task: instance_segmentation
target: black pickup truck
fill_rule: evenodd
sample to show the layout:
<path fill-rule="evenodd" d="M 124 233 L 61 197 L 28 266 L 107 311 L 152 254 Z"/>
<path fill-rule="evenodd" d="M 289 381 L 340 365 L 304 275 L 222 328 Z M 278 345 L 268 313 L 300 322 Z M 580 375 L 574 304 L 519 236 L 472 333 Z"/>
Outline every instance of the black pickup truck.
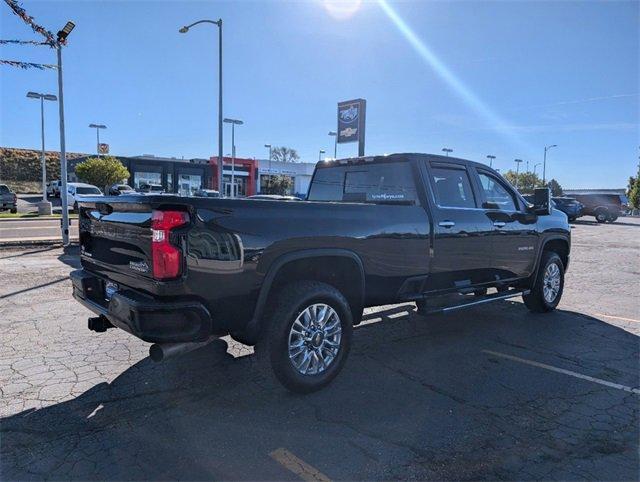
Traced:
<path fill-rule="evenodd" d="M 360 323 L 364 307 L 415 301 L 420 313 L 442 312 L 522 295 L 527 308 L 538 313 L 554 310 L 560 299 L 570 252 L 570 228 L 564 214 L 551 208 L 549 190 L 536 191 L 536 204 L 530 204 L 495 171 L 479 163 L 435 155 L 397 154 L 318 163 L 305 201 L 177 197 L 173 196 L 125 196 L 89 199 L 80 203 L 81 270 L 71 273 L 74 297 L 99 316 L 89 319 L 89 328 L 99 332 L 115 326 L 153 344 L 149 353 L 155 361 L 199 346 L 225 334 L 251 346 L 284 386 L 293 391 L 310 392 L 328 384 L 341 370 L 350 349 L 353 325 Z"/>

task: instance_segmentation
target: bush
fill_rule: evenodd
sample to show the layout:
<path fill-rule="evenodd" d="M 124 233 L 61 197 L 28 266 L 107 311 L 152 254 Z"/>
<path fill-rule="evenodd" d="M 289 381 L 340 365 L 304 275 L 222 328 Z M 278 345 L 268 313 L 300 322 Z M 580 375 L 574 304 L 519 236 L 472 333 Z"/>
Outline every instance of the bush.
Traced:
<path fill-rule="evenodd" d="M 100 157 L 90 158 L 78 164 L 75 168 L 75 172 L 79 179 L 83 181 L 101 188 L 107 188 L 111 185 L 126 180 L 131 176 L 129 172 L 120 161 L 113 157 L 109 156 Z"/>

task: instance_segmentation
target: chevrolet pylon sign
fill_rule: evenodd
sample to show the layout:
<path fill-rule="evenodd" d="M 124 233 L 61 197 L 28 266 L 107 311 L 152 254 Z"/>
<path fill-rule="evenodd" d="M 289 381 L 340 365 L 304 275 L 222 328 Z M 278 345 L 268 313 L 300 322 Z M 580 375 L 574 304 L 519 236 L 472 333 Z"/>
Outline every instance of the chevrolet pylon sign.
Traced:
<path fill-rule="evenodd" d="M 364 150 L 365 128 L 366 106 L 366 101 L 362 98 L 338 103 L 338 135 L 337 142 L 342 143 L 359 142 L 359 156 L 364 156 Z"/>

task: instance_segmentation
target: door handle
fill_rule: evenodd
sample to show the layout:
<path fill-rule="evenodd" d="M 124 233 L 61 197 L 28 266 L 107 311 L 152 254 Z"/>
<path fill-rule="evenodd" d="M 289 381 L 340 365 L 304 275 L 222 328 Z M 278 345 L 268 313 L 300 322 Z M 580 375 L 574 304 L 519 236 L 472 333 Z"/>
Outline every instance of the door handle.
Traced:
<path fill-rule="evenodd" d="M 437 224 L 441 227 L 448 228 L 455 226 L 455 222 L 451 221 L 442 221 Z"/>
<path fill-rule="evenodd" d="M 496 227 L 501 228 L 505 226 L 507 224 L 504 222 L 500 221 L 496 221 L 492 224 Z"/>

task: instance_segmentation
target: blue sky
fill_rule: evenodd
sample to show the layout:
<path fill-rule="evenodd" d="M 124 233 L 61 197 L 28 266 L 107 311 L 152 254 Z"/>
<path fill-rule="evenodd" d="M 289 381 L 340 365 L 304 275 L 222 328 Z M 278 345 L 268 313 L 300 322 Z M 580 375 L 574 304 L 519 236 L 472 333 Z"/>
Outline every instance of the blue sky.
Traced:
<path fill-rule="evenodd" d="M 165 156 L 208 157 L 217 153 L 217 27 L 202 24 L 185 35 L 177 33 L 180 26 L 202 18 L 224 19 L 224 116 L 242 118 L 246 124 L 236 130 L 237 156 L 266 158 L 265 143 L 296 148 L 304 160 L 315 161 L 321 148 L 331 154 L 334 146 L 327 132 L 336 128 L 336 102 L 361 97 L 367 99 L 367 154 L 402 152 L 440 152 L 444 146 L 454 149 L 454 155 L 483 162 L 487 154 L 496 155 L 495 167 L 505 170 L 514 167 L 513 158 L 528 160 L 531 166 L 542 161 L 543 145 L 559 144 L 548 156 L 548 177 L 556 177 L 564 187 L 623 187 L 637 168 L 639 145 L 640 2 L 510 2 L 345 1 L 355 12 L 336 12 L 335 3 L 312 1 L 217 2 L 139 1 L 26 1 L 23 6 L 35 20 L 55 33 L 69 18 L 78 24 L 64 52 L 67 150 L 77 152 L 95 151 L 95 132 L 86 126 L 94 121 L 108 126 L 101 139 L 110 144 L 112 153 L 126 155 L 149 153 Z M 55 71 L 22 70 L 0 65 L 0 146 L 39 147 L 39 103 L 25 98 L 26 90 L 57 92 Z M 1 46 L 0 59 L 55 63 L 54 51 L 43 47 Z M 0 39 L 38 39 L 34 33 L 0 3 Z M 58 149 L 57 106 L 51 102 L 47 107 L 47 149 Z M 357 154 L 355 143 L 338 146 L 338 157 Z M 225 154 L 230 153 L 230 132 L 225 129 Z"/>

